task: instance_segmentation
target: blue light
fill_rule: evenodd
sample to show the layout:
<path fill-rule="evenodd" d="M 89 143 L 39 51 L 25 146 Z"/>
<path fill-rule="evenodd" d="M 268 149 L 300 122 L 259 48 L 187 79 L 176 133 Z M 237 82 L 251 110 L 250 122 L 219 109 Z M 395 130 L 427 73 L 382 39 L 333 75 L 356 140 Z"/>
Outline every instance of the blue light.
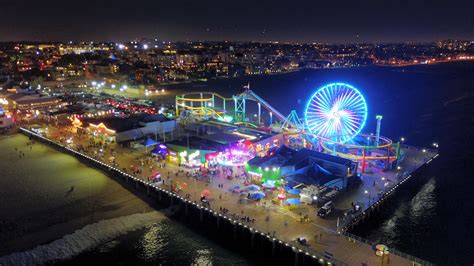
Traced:
<path fill-rule="evenodd" d="M 365 99 L 358 89 L 346 83 L 331 83 L 320 88 L 312 95 L 307 103 L 305 111 L 305 122 L 308 129 L 313 134 L 339 142 L 347 142 L 359 134 L 365 125 L 367 117 L 368 108 Z"/>

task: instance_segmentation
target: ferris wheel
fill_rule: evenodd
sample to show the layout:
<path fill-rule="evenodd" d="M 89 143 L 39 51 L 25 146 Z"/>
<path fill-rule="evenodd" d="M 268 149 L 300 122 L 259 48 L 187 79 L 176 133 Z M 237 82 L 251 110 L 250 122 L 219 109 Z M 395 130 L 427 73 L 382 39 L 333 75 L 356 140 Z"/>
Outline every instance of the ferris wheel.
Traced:
<path fill-rule="evenodd" d="M 365 124 L 367 117 L 367 104 L 362 94 L 354 87 L 348 84 L 342 83 L 332 83 L 324 86 L 317 90 L 312 96 L 308 102 L 305 111 L 305 119 L 306 125 L 310 133 L 338 142 L 346 142 L 350 140 L 360 133 Z"/>

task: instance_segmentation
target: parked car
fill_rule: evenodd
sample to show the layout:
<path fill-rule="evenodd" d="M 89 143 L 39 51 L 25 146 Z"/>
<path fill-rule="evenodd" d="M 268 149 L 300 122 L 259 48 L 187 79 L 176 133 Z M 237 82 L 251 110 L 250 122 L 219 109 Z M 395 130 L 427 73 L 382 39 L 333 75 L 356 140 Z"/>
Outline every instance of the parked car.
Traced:
<path fill-rule="evenodd" d="M 317 215 L 321 217 L 325 217 L 331 213 L 335 208 L 334 203 L 331 201 L 329 201 L 318 210 Z"/>

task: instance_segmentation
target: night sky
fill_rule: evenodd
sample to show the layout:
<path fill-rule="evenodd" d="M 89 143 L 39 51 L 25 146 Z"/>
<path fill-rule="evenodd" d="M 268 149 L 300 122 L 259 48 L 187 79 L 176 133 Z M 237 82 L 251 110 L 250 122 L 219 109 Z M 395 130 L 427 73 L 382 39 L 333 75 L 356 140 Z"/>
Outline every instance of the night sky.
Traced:
<path fill-rule="evenodd" d="M 19 40 L 54 40 L 67 41 L 90 40 L 119 41 L 145 37 L 163 40 L 218 40 L 316 42 L 361 42 L 414 41 L 433 41 L 447 38 L 474 39 L 474 2 L 470 0 L 401 0 L 397 1 L 377 0 L 358 0 L 338 1 L 333 0 L 285 1 L 278 0 L 270 1 L 254 0 L 214 1 L 148 0 L 115 0 L 111 1 L 91 0 L 43 0 L 0 0 L 0 41 Z"/>

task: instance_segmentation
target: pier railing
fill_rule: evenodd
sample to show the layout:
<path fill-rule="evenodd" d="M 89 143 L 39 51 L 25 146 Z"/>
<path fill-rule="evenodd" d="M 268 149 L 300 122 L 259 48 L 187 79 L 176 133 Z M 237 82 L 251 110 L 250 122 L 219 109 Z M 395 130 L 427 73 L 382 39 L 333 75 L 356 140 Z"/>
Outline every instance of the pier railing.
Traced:
<path fill-rule="evenodd" d="M 382 195 L 378 195 L 374 196 L 374 201 L 365 209 L 361 212 L 350 217 L 346 220 L 342 222 L 341 231 L 346 232 L 352 225 L 357 224 L 373 211 L 394 193 L 395 193 L 398 187 L 402 185 L 407 181 L 414 176 L 415 171 L 421 168 L 420 166 L 412 166 L 407 168 L 402 172 L 396 174 L 397 183 L 385 189 Z M 429 163 L 440 155 L 434 150 L 430 150 L 426 149 L 428 151 L 437 153 L 433 157 L 425 160 L 424 165 Z M 409 145 L 404 145 L 404 148 L 409 149 L 418 149 Z"/>
<path fill-rule="evenodd" d="M 411 261 L 416 266 L 416 265 L 429 266 L 434 266 L 434 264 L 409 254 L 405 253 L 393 248 L 389 247 L 388 246 L 388 250 L 390 254 L 393 254 Z M 356 241 L 364 243 L 370 245 L 375 248 L 375 245 L 380 243 L 375 243 L 369 240 L 355 235 L 345 231 L 341 234 L 349 238 L 350 241 Z"/>
<path fill-rule="evenodd" d="M 166 191 L 167 193 L 175 195 L 180 198 L 182 198 L 168 190 L 156 187 L 151 183 L 124 172 L 121 170 L 107 164 L 101 161 L 91 157 L 76 150 L 65 146 L 58 142 L 54 141 L 26 128 L 20 128 L 20 130 L 27 135 L 32 135 L 63 148 L 74 154 L 92 161 L 134 180 L 154 189 Z M 310 248 L 302 245 L 295 245 L 286 241 L 280 240 L 262 232 L 259 232 L 263 235 L 286 246 L 290 246 L 294 250 L 305 254 L 314 258 L 319 258 L 320 262 L 326 260 L 327 262 L 331 261 L 334 265 L 348 265 L 326 254 L 322 254 Z M 375 207 L 383 201 L 387 197 L 400 185 L 409 179 L 413 175 L 408 173 L 402 173 L 399 177 L 400 182 L 396 185 L 390 188 L 375 202 L 365 211 L 350 221 L 349 224 L 362 218 L 368 210 Z M 421 265 L 432 266 L 434 264 L 419 258 L 389 247 L 389 251 L 390 253 L 401 257 L 411 261 L 415 265 Z M 345 224 L 340 231 L 341 234 L 349 238 L 349 241 L 356 241 L 364 243 L 374 247 L 377 243 L 371 242 L 371 241 L 347 232 L 349 225 Z M 217 212 L 209 208 L 209 211 L 217 214 Z M 233 220 L 229 216 L 228 220 Z M 410 172 L 416 169 L 410 169 Z M 234 220 L 235 223 L 241 223 Z M 247 228 L 247 224 L 243 226 Z M 439 155 L 437 155 L 432 158 L 435 158 Z M 428 163 L 432 160 L 430 159 L 427 163 Z"/>
<path fill-rule="evenodd" d="M 223 217 L 234 223 L 250 229 L 252 231 L 257 232 L 271 240 L 285 246 L 290 247 L 297 253 L 301 253 L 316 260 L 321 263 L 327 265 L 340 265 L 345 266 L 347 264 L 327 254 L 323 254 L 303 245 L 295 245 L 288 241 L 281 240 L 263 232 L 260 232 L 244 222 L 240 222 L 217 212 L 211 209 L 198 204 L 182 197 L 167 189 L 155 186 L 150 182 L 141 179 L 127 173 L 108 164 L 66 146 L 58 142 L 41 135 L 27 128 L 19 127 L 20 131 L 26 135 L 35 137 L 49 143 L 61 148 L 81 158 L 89 160 L 103 167 L 113 171 L 142 184 L 153 189 L 165 192 L 171 196 L 190 203 L 199 207 L 199 208 Z"/>

